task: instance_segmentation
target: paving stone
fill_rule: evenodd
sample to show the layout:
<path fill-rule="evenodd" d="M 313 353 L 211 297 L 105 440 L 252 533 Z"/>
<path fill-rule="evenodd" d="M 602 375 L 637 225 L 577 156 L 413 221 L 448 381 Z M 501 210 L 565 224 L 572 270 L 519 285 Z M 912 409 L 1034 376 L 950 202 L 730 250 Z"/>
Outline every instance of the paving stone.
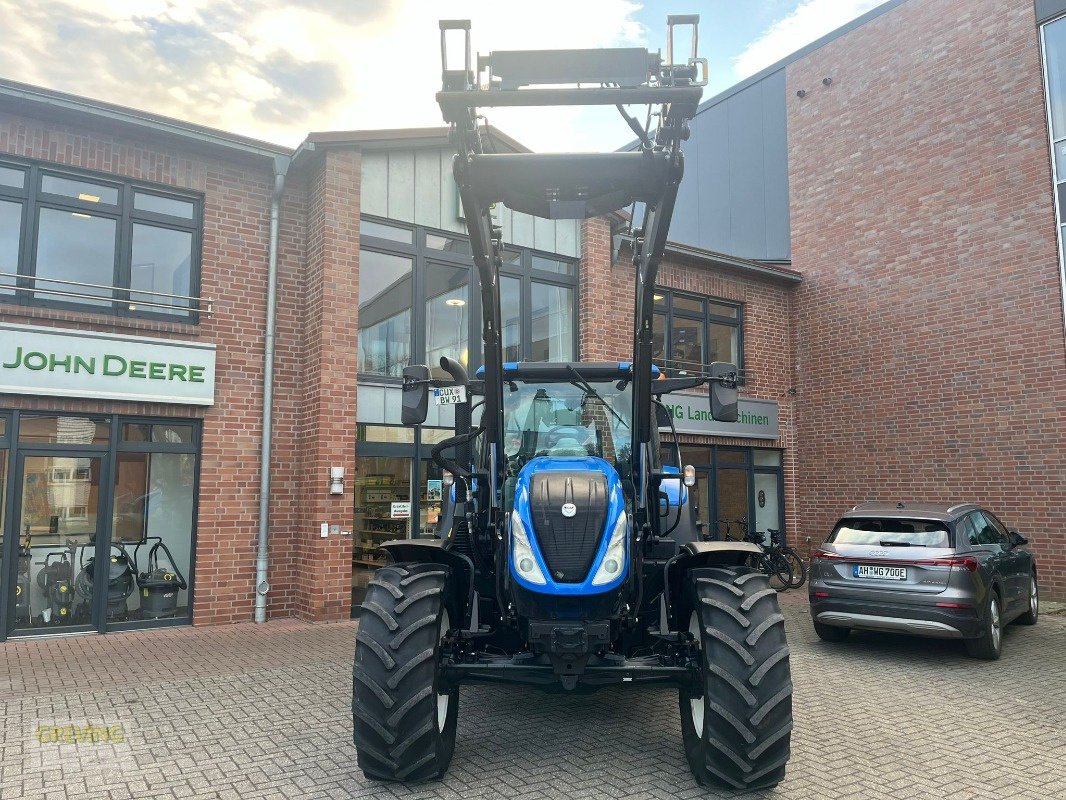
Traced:
<path fill-rule="evenodd" d="M 185 800 L 272 800 L 282 798 L 401 798 L 405 800 L 457 800 L 461 798 L 700 798 L 717 796 L 692 781 L 681 749 L 676 692 L 663 688 L 610 688 L 591 695 L 547 695 L 533 689 L 482 685 L 462 688 L 458 744 L 445 780 L 411 788 L 366 781 L 356 765 L 349 712 L 352 652 L 357 622 L 313 625 L 281 619 L 264 625 L 169 629 L 112 635 L 10 641 L 0 646 L 0 798 L 181 798 Z M 776 790 L 749 797 L 830 800 L 837 798 L 1066 798 L 1066 618 L 1048 615 L 1035 628 L 1009 627 L 998 663 L 968 659 L 961 643 L 858 633 L 839 646 L 819 642 L 811 626 L 803 593 L 783 594 L 795 688 L 793 752 L 786 779 Z M 37 740 L 38 726 L 88 725 L 122 727 L 123 741 L 56 745 Z"/>

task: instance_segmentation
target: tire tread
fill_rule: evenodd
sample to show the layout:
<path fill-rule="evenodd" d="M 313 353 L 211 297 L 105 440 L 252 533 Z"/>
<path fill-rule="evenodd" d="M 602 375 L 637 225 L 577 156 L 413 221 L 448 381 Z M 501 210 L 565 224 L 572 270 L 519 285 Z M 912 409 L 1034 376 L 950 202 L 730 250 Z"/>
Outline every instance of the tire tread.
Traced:
<path fill-rule="evenodd" d="M 696 778 L 701 783 L 720 788 L 750 790 L 771 787 L 782 781 L 790 754 L 792 723 L 792 686 L 785 626 L 777 595 L 764 573 L 745 567 L 694 570 L 689 579 L 692 605 L 703 633 L 705 716 L 703 737 L 698 737 L 692 727 L 689 695 L 681 694 L 681 707 L 686 753 Z"/>

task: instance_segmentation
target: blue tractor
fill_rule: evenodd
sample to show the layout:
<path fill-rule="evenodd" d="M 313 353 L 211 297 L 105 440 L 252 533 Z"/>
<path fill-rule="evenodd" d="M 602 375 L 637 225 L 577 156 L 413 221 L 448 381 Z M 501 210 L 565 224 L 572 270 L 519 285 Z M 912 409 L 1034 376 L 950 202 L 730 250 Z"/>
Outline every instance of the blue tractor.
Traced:
<path fill-rule="evenodd" d="M 670 17 L 667 57 L 645 50 L 495 51 L 472 62 L 468 21 L 441 21 L 444 88 L 437 96 L 458 152 L 453 165 L 482 292 L 484 365 L 473 377 L 458 361 L 442 357 L 438 371 L 415 365 L 403 370 L 403 424 L 422 425 L 431 402 L 454 409 L 455 434 L 434 447 L 433 458 L 444 470 L 444 502 L 435 537 L 386 542 L 390 564 L 376 571 L 362 606 L 354 660 L 352 713 L 359 766 L 369 778 L 412 783 L 437 778 L 446 771 L 454 750 L 460 684 L 486 681 L 537 685 L 549 691 L 578 692 L 621 683 L 674 685 L 679 691 L 682 745 L 699 784 L 743 790 L 773 786 L 782 780 L 790 751 L 792 689 L 783 618 L 766 574 L 750 566 L 763 550 L 748 542 L 714 541 L 700 530 L 690 492 L 696 473 L 661 464 L 659 429 L 673 424 L 660 399 L 668 393 L 706 386 L 713 418 L 737 420 L 737 370 L 733 364 L 711 363 L 695 377 L 667 378 L 652 364 L 653 291 L 684 163 L 681 148 L 705 84 L 706 62 L 696 57 L 696 16 Z M 622 363 L 505 363 L 502 358 L 500 298 L 501 230 L 493 225 L 491 206 L 499 201 L 518 211 L 550 219 L 582 219 L 640 205 L 641 222 L 632 233 L 636 285 L 632 359 Z M 489 153 L 477 107 L 615 104 L 641 141 L 631 152 L 599 154 Z M 624 110 L 630 104 L 660 106 L 657 129 L 651 133 Z M 673 28 L 692 25 L 692 56 L 674 64 Z M 446 40 L 450 34 L 465 38 L 465 61 L 460 69 L 448 69 Z"/>

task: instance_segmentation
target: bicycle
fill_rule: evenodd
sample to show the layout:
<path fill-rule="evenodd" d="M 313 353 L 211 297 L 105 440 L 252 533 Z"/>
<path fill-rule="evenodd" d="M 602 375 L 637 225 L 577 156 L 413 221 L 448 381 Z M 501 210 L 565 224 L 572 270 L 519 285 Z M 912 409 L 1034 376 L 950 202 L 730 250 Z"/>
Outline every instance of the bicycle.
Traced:
<path fill-rule="evenodd" d="M 790 588 L 801 588 L 807 580 L 807 567 L 806 563 L 795 548 L 781 544 L 781 530 L 768 528 L 767 532 L 771 538 L 771 542 L 778 547 L 782 556 L 788 560 L 792 571 L 792 578 L 790 582 Z"/>
<path fill-rule="evenodd" d="M 781 551 L 779 543 L 768 546 L 764 543 L 764 535 L 758 532 L 749 532 L 747 519 L 743 517 L 737 520 L 718 520 L 719 524 L 724 524 L 727 537 L 733 524 L 739 526 L 742 540 L 760 545 L 763 549 L 762 556 L 753 556 L 748 565 L 761 571 L 768 576 L 770 585 L 775 591 L 780 592 L 787 590 L 793 582 L 793 574 L 791 564 Z"/>

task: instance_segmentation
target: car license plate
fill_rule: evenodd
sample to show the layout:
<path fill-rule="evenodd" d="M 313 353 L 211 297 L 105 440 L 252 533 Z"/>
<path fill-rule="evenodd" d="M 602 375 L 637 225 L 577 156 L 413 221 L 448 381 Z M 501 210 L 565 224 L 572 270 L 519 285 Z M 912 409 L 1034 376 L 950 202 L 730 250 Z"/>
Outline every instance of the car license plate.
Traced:
<path fill-rule="evenodd" d="M 459 404 L 465 402 L 466 398 L 466 388 L 463 386 L 455 386 L 451 387 L 442 387 L 433 389 L 435 405 L 444 405 Z"/>
<path fill-rule="evenodd" d="M 867 578 L 891 580 L 906 580 L 907 576 L 905 567 L 876 566 L 871 565 L 856 565 L 854 568 L 854 577 L 861 578 Z"/>

